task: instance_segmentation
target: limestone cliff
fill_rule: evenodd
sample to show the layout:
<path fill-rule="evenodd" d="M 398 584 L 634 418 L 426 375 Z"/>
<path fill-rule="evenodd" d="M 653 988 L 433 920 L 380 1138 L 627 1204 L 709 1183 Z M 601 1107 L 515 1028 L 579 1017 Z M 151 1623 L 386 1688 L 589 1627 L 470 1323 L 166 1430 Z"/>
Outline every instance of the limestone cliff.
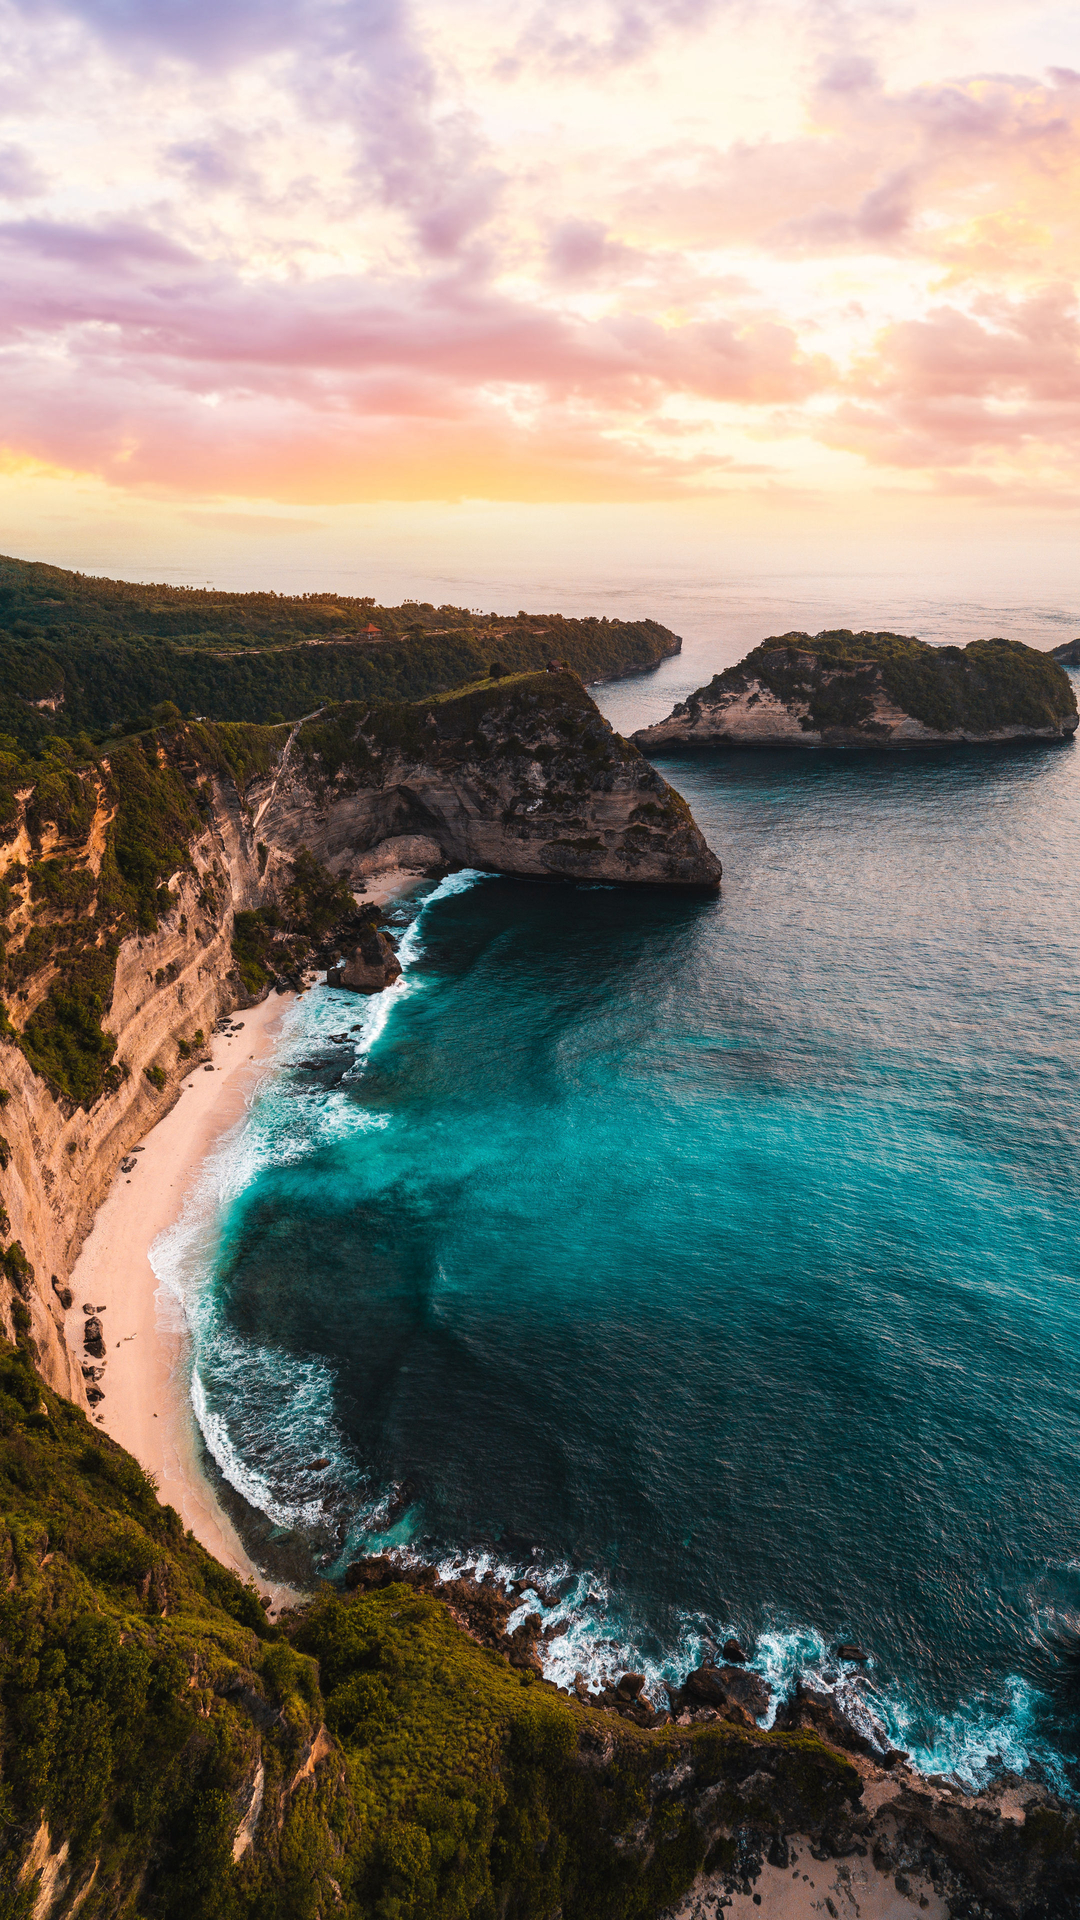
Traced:
<path fill-rule="evenodd" d="M 716 888 L 721 872 L 683 801 L 602 718 L 574 675 L 554 672 L 489 682 L 435 702 L 385 708 L 335 707 L 300 729 L 181 725 L 146 735 L 80 767 L 71 753 L 27 763 L 0 751 L 0 908 L 3 920 L 2 980 L 7 1012 L 0 1019 L 0 1264 L 12 1289 L 0 1306 L 3 1334 L 23 1327 L 48 1382 L 70 1397 L 83 1398 L 82 1356 L 65 1348 L 60 1295 L 91 1221 L 123 1158 L 167 1108 L 221 1013 L 247 1001 L 243 930 L 277 901 L 286 935 L 296 924 L 297 873 L 324 863 L 337 879 L 321 929 L 342 914 L 388 840 L 423 849 L 423 865 L 478 867 L 506 874 Z M 253 991 L 265 992 L 269 975 L 247 968 Z"/>
<path fill-rule="evenodd" d="M 795 632 L 768 640 L 678 705 L 666 719 L 634 735 L 635 744 L 651 753 L 692 745 L 761 746 L 907 747 L 925 743 L 966 743 L 1071 737 L 1078 724 L 1076 698 L 1068 677 L 1052 657 L 1007 639 L 974 642 L 965 647 L 933 647 L 905 636 L 839 630 L 814 637 Z"/>
<path fill-rule="evenodd" d="M 574 673 L 519 675 L 425 702 L 366 710 L 357 704 L 329 709 L 300 730 L 289 761 L 257 803 L 259 833 L 283 853 L 306 844 L 335 872 L 362 871 L 357 856 L 390 837 L 417 834 L 440 848 L 445 864 L 542 879 L 580 879 L 714 889 L 721 879 L 720 863 L 708 848 L 684 800 L 603 719 Z"/>

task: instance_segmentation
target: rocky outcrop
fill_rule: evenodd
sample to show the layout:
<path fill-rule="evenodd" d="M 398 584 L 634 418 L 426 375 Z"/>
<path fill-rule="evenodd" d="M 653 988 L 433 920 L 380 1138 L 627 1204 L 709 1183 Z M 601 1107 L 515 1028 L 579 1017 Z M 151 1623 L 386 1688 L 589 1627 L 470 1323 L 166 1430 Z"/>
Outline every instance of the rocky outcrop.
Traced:
<path fill-rule="evenodd" d="M 445 864 L 532 878 L 598 881 L 715 890 L 722 868 L 696 826 L 686 803 L 603 719 L 574 673 L 525 674 L 433 701 L 368 710 L 358 705 L 330 709 L 300 730 L 287 771 L 279 776 L 259 830 L 285 856 L 308 844 L 335 874 L 362 874 L 364 857 L 389 838 L 418 834 L 438 849 Z"/>
<path fill-rule="evenodd" d="M 1064 643 L 1050 650 L 1051 657 L 1063 666 L 1080 667 L 1080 637 L 1069 642 Z"/>
<path fill-rule="evenodd" d="M 373 925 L 363 932 L 353 953 L 336 966 L 327 969 L 326 982 L 328 986 L 360 993 L 379 993 L 400 977 L 402 970 L 390 938 Z"/>
<path fill-rule="evenodd" d="M 446 860 L 442 850 L 436 842 L 422 834 L 403 834 L 387 838 L 369 852 L 358 857 L 355 867 L 356 876 L 366 880 L 397 870 L 425 875 L 434 875 L 445 871 Z"/>
<path fill-rule="evenodd" d="M 673 1710 L 677 1713 L 686 1708 L 708 1707 L 739 1724 L 751 1726 L 764 1717 L 770 1704 L 772 1689 L 761 1676 L 741 1665 L 727 1665 L 720 1667 L 705 1665 L 688 1673 L 682 1688 L 672 1701 Z"/>
<path fill-rule="evenodd" d="M 829 1863 L 839 1864 L 841 1887 L 857 1890 L 854 1875 L 863 1861 L 894 1884 L 879 1891 L 902 1896 L 888 1912 L 905 1913 L 909 1886 L 914 1883 L 913 1912 L 937 1896 L 936 1912 L 964 1920 L 1074 1920 L 1080 1909 L 1080 1817 L 1040 1783 L 1007 1773 L 977 1794 L 956 1780 L 920 1775 L 898 1750 L 875 1751 L 829 1697 L 801 1689 L 781 1707 L 770 1732 L 755 1723 L 770 1703 L 770 1689 L 760 1676 L 734 1664 L 696 1669 L 671 1703 L 681 1710 L 676 1725 L 642 1701 L 644 1676 L 628 1673 L 598 1696 L 577 1685 L 573 1692 L 582 1711 L 574 1766 L 596 1783 L 641 1756 L 634 1842 L 642 1871 L 655 1825 L 703 1868 L 690 1892 L 658 1914 L 658 1920 L 714 1920 L 735 1898 L 767 1900 L 777 1868 L 789 1879 L 800 1859 L 821 1888 L 836 1882 Z M 407 1591 L 442 1602 L 469 1637 L 543 1688 L 549 1699 L 572 1697 L 542 1678 L 541 1616 L 530 1615 L 512 1636 L 506 1632 L 516 1601 L 496 1580 L 465 1574 L 443 1581 L 437 1568 L 381 1556 L 349 1565 L 345 1584 L 357 1596 L 384 1593 L 397 1609 Z M 839 1910 L 821 1892 L 811 1905 L 833 1916 L 856 1911 L 854 1898 Z"/>
<path fill-rule="evenodd" d="M 927 743 L 951 744 L 1071 738 L 1079 723 L 1075 693 L 1066 674 L 1052 657 L 1006 639 L 972 643 L 966 647 L 934 647 L 905 636 L 839 631 L 815 636 L 793 632 L 764 642 L 736 666 L 721 673 L 674 708 L 666 719 L 633 735 L 635 744 L 650 753 L 696 746 L 909 747 Z"/>

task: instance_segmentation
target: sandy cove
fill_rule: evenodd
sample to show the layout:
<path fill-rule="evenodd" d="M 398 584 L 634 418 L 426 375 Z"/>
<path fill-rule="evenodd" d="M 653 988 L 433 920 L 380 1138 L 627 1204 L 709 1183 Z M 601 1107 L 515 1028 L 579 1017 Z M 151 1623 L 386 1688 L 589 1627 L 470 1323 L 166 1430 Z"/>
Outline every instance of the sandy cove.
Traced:
<path fill-rule="evenodd" d="M 162 1500 L 176 1508 L 190 1532 L 221 1561 L 272 1594 L 276 1605 L 284 1603 L 285 1589 L 275 1591 L 259 1574 L 203 1473 L 189 1394 L 189 1343 L 175 1301 L 158 1298 L 158 1281 L 149 1260 L 150 1245 L 177 1219 L 205 1158 L 219 1137 L 244 1115 L 279 1035 L 283 1015 L 296 996 L 272 994 L 266 1002 L 235 1015 L 243 1030 L 234 1037 L 214 1034 L 211 1047 L 212 1072 L 200 1063 L 185 1078 L 175 1104 L 145 1138 L 130 1175 L 120 1172 L 96 1217 L 70 1279 L 75 1301 L 64 1328 L 71 1351 L 82 1354 L 83 1303 L 100 1308 L 106 1348 L 106 1371 L 100 1383 L 105 1394 L 95 1420 L 155 1478 Z"/>
<path fill-rule="evenodd" d="M 96 1422 L 154 1477 L 162 1499 L 178 1510 L 187 1528 L 215 1557 L 271 1596 L 274 1610 L 300 1598 L 292 1589 L 266 1579 L 251 1559 L 205 1475 L 189 1392 L 190 1350 L 177 1302 L 162 1297 L 148 1253 L 157 1237 L 177 1220 L 205 1159 L 219 1138 L 243 1116 L 276 1045 L 283 1015 L 296 996 L 273 994 L 263 1003 L 233 1016 L 243 1029 L 235 1037 L 213 1034 L 209 1072 L 201 1063 L 184 1076 L 176 1102 L 136 1149 L 136 1167 L 126 1176 L 121 1170 L 98 1212 L 70 1279 L 74 1302 L 64 1329 L 70 1350 L 82 1358 L 83 1304 L 102 1310 L 107 1369 L 100 1383 L 105 1396 L 94 1415 Z M 391 867 L 372 877 L 362 899 L 380 907 L 421 883 L 417 872 Z"/>

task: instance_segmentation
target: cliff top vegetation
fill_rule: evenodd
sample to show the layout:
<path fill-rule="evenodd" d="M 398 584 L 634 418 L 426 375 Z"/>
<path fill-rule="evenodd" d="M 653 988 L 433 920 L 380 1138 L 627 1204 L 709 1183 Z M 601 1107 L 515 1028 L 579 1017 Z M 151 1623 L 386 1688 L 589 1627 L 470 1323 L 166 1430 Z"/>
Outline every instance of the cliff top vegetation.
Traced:
<path fill-rule="evenodd" d="M 387 609 L 373 600 L 323 593 L 292 597 L 268 593 L 234 593 L 107 580 L 0 556 L 0 728 L 30 747 L 57 733 L 68 738 L 86 730 L 100 746 L 111 734 L 143 730 L 156 706 L 170 700 L 188 717 L 267 723 L 300 717 L 326 701 L 408 699 L 438 692 L 483 675 L 496 656 L 507 671 L 540 668 L 554 655 L 590 681 L 654 666 L 681 645 L 677 637 L 657 622 L 564 617 L 560 614 L 479 614 L 462 607 L 409 602 Z"/>

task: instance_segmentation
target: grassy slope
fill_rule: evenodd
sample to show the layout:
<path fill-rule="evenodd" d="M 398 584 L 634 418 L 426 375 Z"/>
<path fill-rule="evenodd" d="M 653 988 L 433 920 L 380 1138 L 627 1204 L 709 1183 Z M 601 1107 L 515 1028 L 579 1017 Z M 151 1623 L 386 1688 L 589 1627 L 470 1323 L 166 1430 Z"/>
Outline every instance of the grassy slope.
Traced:
<path fill-rule="evenodd" d="M 553 654 L 589 680 L 653 666 L 678 646 L 674 635 L 654 621 L 567 620 L 558 615 L 476 616 L 466 609 L 409 603 L 388 610 L 367 599 L 220 593 L 102 580 L 0 556 L 0 633 L 5 671 L 0 679 L 0 728 L 29 746 L 53 734 L 96 733 L 147 722 L 155 706 L 172 699 L 183 711 L 250 723 L 297 717 L 328 700 L 392 700 L 427 695 L 480 676 L 496 657 L 510 671 L 542 667 Z M 32 704 L 63 693 L 63 705 L 55 711 Z M 360 637 L 370 624 L 380 629 L 376 644 Z"/>
<path fill-rule="evenodd" d="M 346 1600 L 328 1589 L 282 1631 L 267 1623 L 257 1598 L 197 1545 L 133 1461 L 39 1382 L 23 1335 L 19 1349 L 0 1354 L 0 1546 L 5 1588 L 0 1604 L 0 1918 L 28 1915 L 34 1887 L 19 1884 L 19 1869 L 44 1814 L 54 1848 L 67 1841 L 71 1892 L 94 1874 L 84 1920 L 297 1920 L 334 1912 L 364 1920 L 534 1920 L 561 1910 L 567 1920 L 647 1920 L 688 1885 L 706 1853 L 705 1837 L 682 1798 L 662 1785 L 689 1757 L 697 1790 L 715 1785 L 720 1809 L 741 1780 L 773 1781 L 754 1817 L 768 1830 L 793 1817 L 819 1825 L 851 1802 L 856 1782 L 849 1764 L 806 1735 L 765 1736 L 724 1728 L 648 1733 L 578 1705 L 469 1640 L 440 1602 L 401 1586 Z M 267 1773 L 256 1849 L 234 1867 L 231 1841 L 248 1807 L 260 1752 Z M 288 1792 L 324 1719 L 336 1748 L 314 1777 Z"/>
<path fill-rule="evenodd" d="M 752 676 L 760 677 L 780 699 L 809 698 L 808 729 L 861 725 L 871 710 L 873 676 L 858 674 L 859 663 L 876 662 L 887 690 L 900 708 L 934 730 L 990 733 L 1010 725 L 1060 727 L 1076 709 L 1075 694 L 1067 675 L 1051 656 L 1004 638 L 973 642 L 964 648 L 931 646 L 919 640 L 889 633 L 857 633 L 839 629 L 812 637 L 794 633 L 766 640 L 735 667 L 727 670 L 691 696 L 687 704 L 704 703 Z M 819 668 L 844 674 L 844 679 L 822 686 Z M 818 665 L 809 669 L 799 663 L 799 655 L 811 654 Z"/>

